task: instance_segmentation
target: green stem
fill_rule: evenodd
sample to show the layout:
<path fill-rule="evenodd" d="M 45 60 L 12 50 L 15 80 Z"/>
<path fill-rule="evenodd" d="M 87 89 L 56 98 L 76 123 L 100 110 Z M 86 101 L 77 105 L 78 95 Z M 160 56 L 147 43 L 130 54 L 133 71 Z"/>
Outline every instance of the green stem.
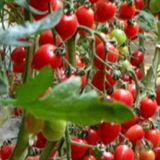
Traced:
<path fill-rule="evenodd" d="M 53 151 L 55 146 L 57 143 L 57 141 L 52 142 L 50 141 L 49 140 L 45 146 L 45 148 L 42 153 L 40 158 L 38 159 L 41 160 L 47 160 L 50 156 L 52 152 Z"/>
<path fill-rule="evenodd" d="M 67 125 L 66 128 L 65 134 L 66 144 L 67 156 L 67 160 L 71 160 L 71 155 L 70 142 L 70 137 L 68 127 Z"/>

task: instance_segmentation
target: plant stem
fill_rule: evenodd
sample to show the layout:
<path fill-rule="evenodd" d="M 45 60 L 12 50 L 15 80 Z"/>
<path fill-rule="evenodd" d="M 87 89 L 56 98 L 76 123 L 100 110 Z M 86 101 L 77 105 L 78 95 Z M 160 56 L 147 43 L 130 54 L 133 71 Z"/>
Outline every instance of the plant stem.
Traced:
<path fill-rule="evenodd" d="M 55 146 L 57 143 L 57 141 L 52 142 L 50 141 L 49 140 L 45 146 L 45 148 L 42 153 L 40 158 L 38 159 L 41 160 L 47 160 L 50 156 L 52 152 L 53 151 Z"/>
<path fill-rule="evenodd" d="M 70 142 L 70 137 L 68 128 L 68 124 L 66 127 L 65 135 L 66 143 L 67 156 L 67 160 L 71 160 L 71 155 Z"/>

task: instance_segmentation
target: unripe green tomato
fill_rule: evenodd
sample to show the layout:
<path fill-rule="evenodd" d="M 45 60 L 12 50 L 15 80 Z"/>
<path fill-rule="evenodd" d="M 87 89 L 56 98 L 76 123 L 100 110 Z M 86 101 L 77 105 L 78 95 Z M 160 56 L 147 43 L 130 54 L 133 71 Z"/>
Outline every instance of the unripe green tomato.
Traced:
<path fill-rule="evenodd" d="M 157 8 L 159 8 L 160 10 L 160 0 L 156 0 L 156 4 Z"/>
<path fill-rule="evenodd" d="M 130 69 L 131 68 L 130 64 L 128 60 L 123 60 L 125 61 L 121 61 L 121 72 L 124 73 Z"/>
<path fill-rule="evenodd" d="M 119 50 L 120 54 L 126 57 L 127 57 L 129 52 L 128 47 L 129 46 L 123 46 L 125 47 L 120 47 Z"/>
<path fill-rule="evenodd" d="M 152 13 L 153 11 L 154 15 L 156 13 L 157 14 L 160 10 L 160 9 L 157 5 L 156 2 L 157 4 L 157 0 L 151 0 L 149 4 L 149 7 Z"/>
<path fill-rule="evenodd" d="M 45 122 L 45 126 L 43 130 L 42 131 L 43 134 L 46 139 L 50 141 L 56 141 L 58 140 L 64 135 L 66 126 L 66 121 L 60 120 L 56 120 L 52 122 Z"/>
<path fill-rule="evenodd" d="M 115 29 L 111 32 L 110 36 L 111 38 L 115 38 L 118 44 L 118 46 L 121 46 L 124 42 L 125 44 L 127 37 L 126 39 L 126 35 L 124 31 L 120 29 Z"/>

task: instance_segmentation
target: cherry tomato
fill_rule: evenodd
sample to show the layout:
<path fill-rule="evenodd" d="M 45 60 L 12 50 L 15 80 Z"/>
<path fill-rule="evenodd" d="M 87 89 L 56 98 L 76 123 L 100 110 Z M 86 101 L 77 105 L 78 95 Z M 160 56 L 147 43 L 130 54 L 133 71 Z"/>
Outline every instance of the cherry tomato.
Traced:
<path fill-rule="evenodd" d="M 145 97 L 141 100 L 140 105 L 140 110 L 142 117 L 147 118 L 151 117 L 155 114 L 157 109 L 157 105 L 156 100 L 154 100 L 148 97 Z"/>
<path fill-rule="evenodd" d="M 144 6 L 144 0 L 134 0 L 134 1 L 136 8 L 137 9 L 142 10 Z"/>
<path fill-rule="evenodd" d="M 145 133 L 145 138 L 150 141 L 151 141 L 151 142 L 153 146 L 153 148 L 158 147 L 160 139 L 160 134 L 158 129 L 149 129 L 151 130 L 147 130 Z"/>
<path fill-rule="evenodd" d="M 24 72 L 25 64 L 25 60 L 22 61 L 17 63 L 15 62 L 13 63 L 13 67 L 12 71 L 15 73 L 23 73 Z"/>
<path fill-rule="evenodd" d="M 119 89 L 115 89 L 112 94 L 111 97 L 115 100 L 123 103 L 129 107 L 132 107 L 133 103 L 133 97 L 131 93 L 127 90 L 118 88 Z"/>
<path fill-rule="evenodd" d="M 45 137 L 43 136 L 42 132 L 39 132 L 37 135 L 37 139 L 34 145 L 35 147 L 40 148 L 40 149 L 45 147 L 47 141 Z"/>
<path fill-rule="evenodd" d="M 35 70 L 40 70 L 42 68 L 47 65 L 49 65 L 53 68 L 51 69 L 55 69 L 59 67 L 62 61 L 61 57 L 55 54 L 55 49 L 56 49 L 54 45 L 48 44 L 44 44 L 46 45 L 41 46 L 36 52 L 33 59 L 32 64 L 32 68 L 37 69 Z"/>
<path fill-rule="evenodd" d="M 138 66 L 143 62 L 144 58 L 144 53 L 143 53 L 140 51 L 136 51 L 131 54 L 130 63 L 134 66 Z"/>
<path fill-rule="evenodd" d="M 101 43 L 103 42 L 97 35 L 93 36 L 95 37 L 95 45 L 96 47 Z M 110 37 L 108 35 L 102 32 L 99 32 L 99 33 L 104 39 L 108 39 Z"/>
<path fill-rule="evenodd" d="M 140 152 L 139 159 L 140 160 L 155 160 L 155 155 L 153 151 L 151 150 L 143 150 Z"/>
<path fill-rule="evenodd" d="M 128 6 L 127 1 L 126 1 L 122 2 L 122 4 L 120 5 L 119 12 L 119 17 L 125 19 L 132 19 L 130 18 L 134 17 L 135 13 L 135 9 L 136 9 L 135 5 L 129 5 Z"/>
<path fill-rule="evenodd" d="M 0 152 L 0 156 L 1 160 L 6 160 L 10 158 L 8 157 L 10 157 L 15 146 L 15 144 L 11 143 L 6 145 L 5 145 L 1 147 Z"/>
<path fill-rule="evenodd" d="M 88 148 L 83 146 L 79 146 L 74 144 L 71 144 L 71 158 L 74 160 L 78 160 L 82 158 L 88 150 Z M 73 136 L 72 139 L 72 141 L 79 142 L 77 143 L 84 144 L 88 144 L 86 140 L 83 140 L 75 136 Z"/>
<path fill-rule="evenodd" d="M 101 125 L 100 131 L 100 135 L 102 142 L 106 145 L 114 141 L 118 136 L 121 130 L 121 125 L 120 125 L 115 122 L 107 123 L 108 122 L 103 122 Z"/>
<path fill-rule="evenodd" d="M 130 141 L 133 143 L 134 143 L 143 138 L 144 134 L 144 131 L 141 125 L 135 124 L 137 125 L 134 125 L 127 130 L 126 135 L 126 136 L 129 140 Z"/>
<path fill-rule="evenodd" d="M 17 109 L 17 106 L 14 110 L 14 114 L 15 116 L 19 116 L 22 115 L 23 111 L 23 109 L 19 107 Z"/>
<path fill-rule="evenodd" d="M 113 156 L 112 153 L 105 151 L 104 151 L 102 155 L 103 157 L 100 159 L 101 158 L 96 158 L 96 160 L 109 160 L 113 160 Z"/>
<path fill-rule="evenodd" d="M 160 86 L 159 84 L 156 88 L 156 93 L 157 95 L 156 100 L 158 105 L 160 105 Z"/>
<path fill-rule="evenodd" d="M 86 156 L 85 158 L 82 159 L 85 160 L 96 160 L 96 158 L 92 155 L 88 155 L 90 156 Z"/>
<path fill-rule="evenodd" d="M 98 131 L 94 129 L 90 128 L 89 127 L 87 134 L 87 138 L 86 139 L 89 144 L 96 145 L 98 142 L 100 138 L 99 135 Z"/>
<path fill-rule="evenodd" d="M 99 22 L 103 23 L 107 21 L 112 20 L 116 12 L 116 6 L 114 2 L 107 0 L 101 0 L 96 4 L 95 13 L 95 19 L 98 23 Z"/>
<path fill-rule="evenodd" d="M 107 46 L 108 52 L 106 53 L 107 55 L 107 60 L 110 62 L 114 62 L 118 60 L 119 56 L 119 51 L 115 48 L 113 44 L 109 43 L 106 44 Z M 102 43 L 100 43 L 96 48 L 96 52 L 97 56 L 99 56 L 103 61 L 105 56 L 105 51 L 104 44 Z M 94 60 L 94 65 L 99 69 L 103 69 L 103 63 L 101 62 L 95 57 Z M 116 54 L 114 54 L 108 51 L 111 51 L 115 53 Z"/>
<path fill-rule="evenodd" d="M 51 3 L 51 6 L 53 11 L 56 11 L 58 9 L 63 7 L 63 1 L 60 0 L 56 0 L 56 1 L 55 0 L 52 1 L 52 0 L 51 1 L 50 3 Z M 54 1 L 55 1 L 55 2 Z"/>
<path fill-rule="evenodd" d="M 157 147 L 153 149 L 153 150 L 155 154 L 155 160 L 159 160 L 160 158 L 160 147 Z"/>
<path fill-rule="evenodd" d="M 155 14 L 157 14 L 160 10 L 159 6 L 156 4 L 159 4 L 160 2 L 159 2 L 156 0 L 150 0 L 149 5 L 149 7 L 152 13 L 153 12 Z"/>
<path fill-rule="evenodd" d="M 98 70 L 95 74 L 92 79 L 92 85 L 95 87 L 100 90 L 103 90 L 103 71 L 102 70 Z M 116 84 L 117 80 L 114 80 L 111 76 L 110 74 L 106 74 L 106 80 L 107 82 L 105 84 L 105 89 L 109 89 L 111 87 L 115 84 Z"/>
<path fill-rule="evenodd" d="M 119 22 L 122 29 L 123 27 L 123 30 L 126 30 L 128 26 L 127 20 L 126 20 L 119 18 Z"/>
<path fill-rule="evenodd" d="M 131 82 L 132 81 L 132 77 L 127 73 L 123 73 L 125 74 L 122 74 L 121 79 L 125 82 Z"/>
<path fill-rule="evenodd" d="M 36 156 L 29 156 L 24 160 L 38 160 L 39 159 L 39 155 L 34 155 Z"/>
<path fill-rule="evenodd" d="M 127 88 L 131 93 L 133 97 L 134 98 L 135 98 L 136 92 L 136 87 L 135 83 L 131 83 L 127 86 L 129 87 Z"/>
<path fill-rule="evenodd" d="M 55 44 L 54 40 L 53 39 L 53 35 L 51 30 L 49 30 L 44 32 L 40 35 L 39 42 L 39 46 L 41 46 L 45 44 L 53 44 L 51 45 Z M 58 37 L 56 35 L 56 44 L 57 46 L 61 43 Z"/>
<path fill-rule="evenodd" d="M 88 8 L 84 6 L 81 6 L 77 9 L 76 14 L 79 24 L 87 27 L 92 28 L 92 27 L 94 23 L 94 13 L 92 9 L 90 8 Z M 78 32 L 81 34 L 82 34 L 86 33 L 83 31 Z"/>
<path fill-rule="evenodd" d="M 12 51 L 11 56 L 11 60 L 17 63 L 19 63 L 23 61 L 25 57 L 26 53 L 26 49 L 23 47 L 17 47 Z"/>
<path fill-rule="evenodd" d="M 128 26 L 126 30 L 125 28 L 125 32 L 128 38 L 130 39 L 134 38 L 137 34 L 139 30 L 139 26 L 137 22 L 132 23 L 134 24 L 128 24 Z"/>
<path fill-rule="evenodd" d="M 133 150 L 126 145 L 120 145 L 116 147 L 114 154 L 114 160 L 134 160 L 134 154 Z"/>
<path fill-rule="evenodd" d="M 76 56 L 76 66 L 82 68 L 85 66 L 85 65 L 81 58 L 77 53 Z"/>
<path fill-rule="evenodd" d="M 78 22 L 77 18 L 75 14 L 63 14 L 60 21 L 56 27 L 55 27 L 58 34 L 59 34 L 63 41 L 65 41 L 72 37 L 76 31 L 78 26 Z"/>
<path fill-rule="evenodd" d="M 143 71 L 139 68 L 135 67 L 137 68 L 134 69 L 137 76 L 138 80 L 141 80 L 143 77 Z"/>
<path fill-rule="evenodd" d="M 100 0 L 89 0 L 89 2 L 93 4 L 98 2 Z"/>

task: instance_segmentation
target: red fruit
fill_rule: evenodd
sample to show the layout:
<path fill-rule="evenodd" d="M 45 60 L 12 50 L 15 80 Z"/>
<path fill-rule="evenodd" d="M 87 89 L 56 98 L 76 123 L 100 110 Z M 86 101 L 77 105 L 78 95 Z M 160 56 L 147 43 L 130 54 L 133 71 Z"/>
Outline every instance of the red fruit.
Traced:
<path fill-rule="evenodd" d="M 153 149 L 153 150 L 155 154 L 155 160 L 160 160 L 160 147 L 157 147 Z"/>
<path fill-rule="evenodd" d="M 127 73 L 123 73 L 125 74 L 122 74 L 121 79 L 126 82 L 131 82 L 132 81 L 132 77 Z"/>
<path fill-rule="evenodd" d="M 41 46 L 36 52 L 33 59 L 32 64 L 32 68 L 37 69 L 35 70 L 39 70 L 45 66 L 49 65 L 53 68 L 51 69 L 55 69 L 59 67 L 62 61 L 61 57 L 59 56 L 55 53 L 55 49 L 56 49 L 54 45 L 48 44 L 44 44 L 46 45 Z"/>
<path fill-rule="evenodd" d="M 89 0 L 89 2 L 93 4 L 98 2 L 100 0 Z"/>
<path fill-rule="evenodd" d="M 108 122 L 104 122 L 101 124 L 100 133 L 100 137 L 103 143 L 106 145 L 114 141 L 118 136 L 121 130 L 121 125 L 120 125 L 115 122 L 107 123 Z"/>
<path fill-rule="evenodd" d="M 144 0 L 134 0 L 134 1 L 136 8 L 137 9 L 142 10 L 144 6 Z"/>
<path fill-rule="evenodd" d="M 76 56 L 76 66 L 79 67 L 83 68 L 85 65 L 81 58 L 77 53 Z"/>
<path fill-rule="evenodd" d="M 13 70 L 11 70 L 15 73 L 23 73 L 24 71 L 25 65 L 25 61 L 23 59 L 23 61 L 16 63 L 15 61 L 13 64 Z"/>
<path fill-rule="evenodd" d="M 24 160 L 38 160 L 39 159 L 39 155 L 34 155 L 36 156 L 29 156 Z"/>
<path fill-rule="evenodd" d="M 145 138 L 150 141 L 151 141 L 151 142 L 153 146 L 153 148 L 158 147 L 160 139 L 160 134 L 158 129 L 149 129 L 151 130 L 147 130 L 145 133 Z"/>
<path fill-rule="evenodd" d="M 133 126 L 128 129 L 126 133 L 126 136 L 129 140 L 130 141 L 133 143 L 134 143 L 143 138 L 144 134 L 144 131 L 141 125 L 136 124 L 136 125 Z"/>
<path fill-rule="evenodd" d="M 77 18 L 75 14 L 63 14 L 60 21 L 56 27 L 55 27 L 57 32 L 61 37 L 63 41 L 65 41 L 72 37 L 76 31 L 78 26 L 78 22 Z"/>
<path fill-rule="evenodd" d="M 105 151 L 103 153 L 103 157 L 100 159 L 101 158 L 96 158 L 96 160 L 111 160 L 113 159 L 113 157 L 112 153 Z"/>
<path fill-rule="evenodd" d="M 134 22 L 133 24 L 128 24 L 128 25 L 127 29 L 124 30 L 128 38 L 130 39 L 134 38 L 137 34 L 139 30 L 139 26 L 138 23 Z"/>
<path fill-rule="evenodd" d="M 98 23 L 99 22 L 103 23 L 107 21 L 112 20 L 116 12 L 116 6 L 114 2 L 107 0 L 101 0 L 96 4 L 95 13 L 95 19 Z"/>
<path fill-rule="evenodd" d="M 23 61 L 25 57 L 26 53 L 26 49 L 23 47 L 17 47 L 12 51 L 11 56 L 11 60 L 17 63 L 19 63 Z"/>
<path fill-rule="evenodd" d="M 112 94 L 111 97 L 115 100 L 119 102 L 121 102 L 128 106 L 128 107 L 132 107 L 133 103 L 133 97 L 131 93 L 127 90 L 118 88 L 119 89 L 115 89 Z"/>
<path fill-rule="evenodd" d="M 87 134 L 87 138 L 86 139 L 89 144 L 96 145 L 98 142 L 100 138 L 99 135 L 98 131 L 94 129 L 90 128 L 89 127 Z"/>
<path fill-rule="evenodd" d="M 145 97 L 141 100 L 140 105 L 140 110 L 142 117 L 146 118 L 146 119 L 153 116 L 156 112 L 157 108 L 157 105 L 156 100 L 154 100 L 148 97 Z"/>
<path fill-rule="evenodd" d="M 118 60 L 119 56 L 119 51 L 115 48 L 113 44 L 109 43 L 106 44 L 107 45 L 108 53 L 107 51 L 107 60 L 110 62 L 114 62 Z M 100 43 L 96 48 L 96 52 L 97 56 L 99 56 L 103 61 L 105 56 L 105 51 L 104 44 L 102 43 Z M 101 62 L 95 57 L 94 60 L 94 65 L 99 69 L 103 69 L 103 63 Z M 112 52 L 112 53 L 108 51 L 113 51 Z M 112 54 L 114 53 L 116 53 L 114 54 Z"/>
<path fill-rule="evenodd" d="M 136 68 L 134 69 L 137 76 L 138 80 L 141 80 L 143 77 L 143 72 L 140 68 Z"/>
<path fill-rule="evenodd" d="M 136 87 L 135 83 L 131 83 L 127 86 L 129 87 L 127 88 L 131 93 L 133 97 L 134 98 L 135 98 L 136 92 Z"/>
<path fill-rule="evenodd" d="M 114 154 L 114 160 L 134 160 L 134 154 L 133 150 L 126 145 L 120 145 L 116 147 Z"/>
<path fill-rule="evenodd" d="M 90 156 L 86 156 L 85 158 L 82 159 L 85 160 L 96 160 L 96 158 L 92 155 L 88 155 Z"/>
<path fill-rule="evenodd" d="M 79 24 L 87 27 L 92 28 L 92 27 L 94 23 L 94 13 L 92 9 L 90 8 L 88 8 L 84 6 L 81 6 L 77 9 L 76 14 Z M 82 31 L 81 30 L 80 34 L 84 34 L 86 32 Z"/>
<path fill-rule="evenodd" d="M 160 86 L 157 86 L 156 89 L 156 93 L 157 95 L 156 100 L 158 105 L 160 105 Z"/>
<path fill-rule="evenodd" d="M 16 145 L 11 143 L 6 145 L 5 145 L 1 147 L 0 152 L 0 154 L 1 160 L 6 160 L 10 158 L 8 157 L 10 157 L 15 146 Z"/>
<path fill-rule="evenodd" d="M 71 144 L 71 158 L 74 160 L 78 160 L 82 158 L 88 150 L 88 148 L 86 147 L 80 146 L 73 144 Z M 88 144 L 86 140 L 83 140 L 75 136 L 73 136 L 72 139 L 72 141 L 74 141 L 81 144 Z"/>
<path fill-rule="evenodd" d="M 140 51 L 135 51 L 137 52 L 132 53 L 131 57 L 132 56 L 130 59 L 131 64 L 134 66 L 138 66 L 143 62 L 144 58 L 144 54 Z"/>
<path fill-rule="evenodd" d="M 127 1 L 126 1 L 122 2 L 122 4 L 120 5 L 119 12 L 119 17 L 124 19 L 128 19 L 127 20 L 132 18 L 135 14 L 135 9 L 136 9 L 135 5 L 131 5 L 133 6 L 127 4 Z"/>
<path fill-rule="evenodd" d="M 123 30 L 126 30 L 128 26 L 128 24 L 126 20 L 120 19 L 119 20 L 120 25 L 123 27 Z"/>
<path fill-rule="evenodd" d="M 96 47 L 101 43 L 103 42 L 97 35 L 93 36 L 95 37 L 95 47 Z M 108 39 L 110 37 L 108 35 L 102 32 L 99 32 L 99 33 L 104 39 Z"/>
<path fill-rule="evenodd" d="M 39 46 L 41 46 L 45 44 L 53 44 L 51 45 L 55 44 L 54 40 L 53 39 L 53 35 L 51 30 L 49 30 L 44 32 L 40 35 L 39 42 Z M 58 37 L 56 35 L 56 44 L 57 46 L 61 43 Z"/>
<path fill-rule="evenodd" d="M 37 135 L 37 139 L 35 143 L 35 146 L 38 148 L 44 148 L 46 144 L 47 141 L 41 132 L 40 131 Z"/>
<path fill-rule="evenodd" d="M 19 107 L 14 109 L 14 114 L 15 116 L 19 116 L 22 115 L 23 111 L 23 109 Z"/>
<path fill-rule="evenodd" d="M 153 151 L 154 150 L 143 150 L 140 152 L 139 159 L 140 160 L 155 160 L 155 155 Z"/>

